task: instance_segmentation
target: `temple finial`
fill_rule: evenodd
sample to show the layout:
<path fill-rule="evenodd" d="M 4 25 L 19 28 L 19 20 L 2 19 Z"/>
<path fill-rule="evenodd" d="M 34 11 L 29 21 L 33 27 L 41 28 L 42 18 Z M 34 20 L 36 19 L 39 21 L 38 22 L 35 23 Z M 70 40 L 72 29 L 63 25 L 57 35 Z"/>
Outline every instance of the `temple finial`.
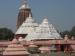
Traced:
<path fill-rule="evenodd" d="M 21 0 L 22 2 L 22 7 L 21 5 L 20 9 L 25 9 L 29 8 L 29 5 L 27 1 L 29 0 Z"/>

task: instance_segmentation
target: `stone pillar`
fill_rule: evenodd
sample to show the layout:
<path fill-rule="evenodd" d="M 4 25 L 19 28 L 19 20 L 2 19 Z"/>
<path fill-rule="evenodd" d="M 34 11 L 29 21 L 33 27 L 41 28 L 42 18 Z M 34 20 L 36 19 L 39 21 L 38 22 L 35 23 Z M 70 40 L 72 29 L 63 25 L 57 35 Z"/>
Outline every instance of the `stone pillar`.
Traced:
<path fill-rule="evenodd" d="M 67 52 L 68 51 L 68 48 L 69 46 L 68 46 L 68 40 L 69 40 L 69 38 L 68 35 L 65 35 L 65 37 L 64 37 L 64 44 L 65 44 L 65 47 L 64 47 L 64 52 Z M 68 47 L 67 46 L 68 46 Z"/>

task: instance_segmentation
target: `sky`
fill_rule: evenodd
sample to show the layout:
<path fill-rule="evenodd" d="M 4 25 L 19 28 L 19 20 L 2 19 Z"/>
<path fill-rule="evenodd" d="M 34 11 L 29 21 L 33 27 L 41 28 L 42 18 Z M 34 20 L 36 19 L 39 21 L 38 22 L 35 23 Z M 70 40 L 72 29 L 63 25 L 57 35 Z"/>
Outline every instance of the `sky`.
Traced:
<path fill-rule="evenodd" d="M 28 2 L 32 11 L 33 17 L 34 20 L 38 22 L 43 22 L 41 21 L 45 18 L 43 17 L 48 17 L 50 23 L 54 25 L 56 29 L 58 29 L 60 31 L 70 30 L 74 25 L 75 27 L 75 0 L 28 0 Z M 0 29 L 2 27 L 6 27 L 13 30 L 15 33 L 16 31 L 16 27 L 17 17 L 19 16 L 17 16 L 19 12 L 19 8 L 21 5 L 21 0 L 0 0 Z"/>

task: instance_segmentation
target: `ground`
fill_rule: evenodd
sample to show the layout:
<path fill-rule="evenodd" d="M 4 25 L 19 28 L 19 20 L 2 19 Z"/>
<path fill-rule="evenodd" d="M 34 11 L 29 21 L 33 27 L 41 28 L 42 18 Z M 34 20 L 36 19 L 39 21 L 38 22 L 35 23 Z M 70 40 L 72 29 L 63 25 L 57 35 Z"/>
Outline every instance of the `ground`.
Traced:
<path fill-rule="evenodd" d="M 49 54 L 32 54 L 28 56 L 75 56 L 75 53 L 72 54 L 68 53 L 61 52 L 57 53 L 56 52 L 52 52 Z"/>

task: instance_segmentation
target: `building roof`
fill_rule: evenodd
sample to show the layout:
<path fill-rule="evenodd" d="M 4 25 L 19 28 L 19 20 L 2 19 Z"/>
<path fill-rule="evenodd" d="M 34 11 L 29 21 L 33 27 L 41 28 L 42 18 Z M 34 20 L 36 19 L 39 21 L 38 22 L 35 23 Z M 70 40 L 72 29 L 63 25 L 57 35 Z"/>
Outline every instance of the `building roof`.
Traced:
<path fill-rule="evenodd" d="M 0 41 L 0 47 L 7 47 L 7 45 L 11 44 L 11 41 Z"/>
<path fill-rule="evenodd" d="M 50 47 L 40 47 L 39 50 L 50 50 Z"/>
<path fill-rule="evenodd" d="M 30 40 L 43 39 L 61 39 L 61 37 L 54 27 L 53 26 L 51 23 L 50 25 L 47 18 L 45 18 L 41 24 L 40 23 L 39 27 L 37 27 L 35 32 L 32 32 L 25 37 L 25 40 L 30 41 Z"/>
<path fill-rule="evenodd" d="M 31 13 L 29 16 L 23 23 L 19 28 L 15 34 L 26 34 L 31 33 L 35 31 L 37 26 L 39 25 L 36 23 L 35 22 L 31 15 Z"/>
<path fill-rule="evenodd" d="M 9 51 L 10 52 L 5 51 L 4 53 L 3 51 L 3 55 L 26 55 L 30 54 L 26 51 L 16 51 L 18 52 L 12 51 L 13 52 Z"/>
<path fill-rule="evenodd" d="M 9 45 L 8 46 L 3 53 L 3 55 L 25 55 L 29 54 L 26 50 L 25 46 L 24 48 L 22 44 L 18 44 L 17 42 L 19 41 L 15 39 L 11 42 L 15 42 L 13 43 L 12 43 Z"/>

